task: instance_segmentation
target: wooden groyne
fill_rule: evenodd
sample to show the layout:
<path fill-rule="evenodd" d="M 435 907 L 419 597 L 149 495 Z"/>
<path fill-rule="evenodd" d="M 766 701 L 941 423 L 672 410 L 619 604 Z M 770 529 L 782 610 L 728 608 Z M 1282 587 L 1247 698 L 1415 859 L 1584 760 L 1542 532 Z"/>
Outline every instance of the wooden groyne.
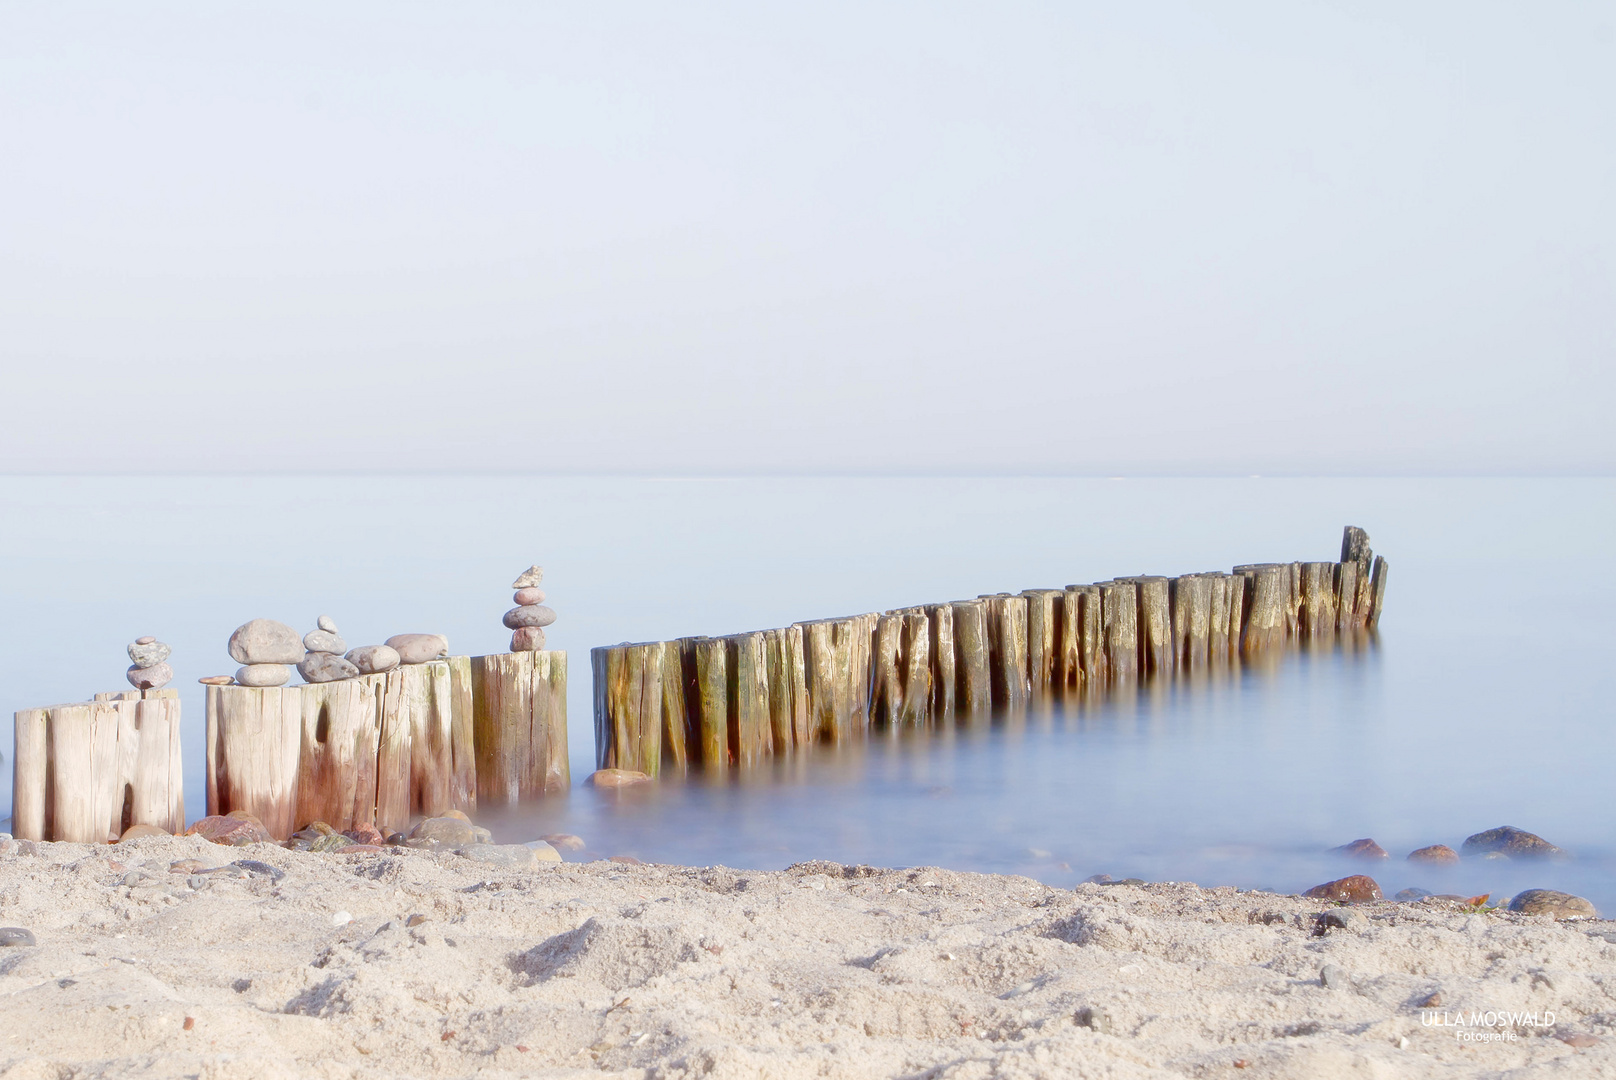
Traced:
<path fill-rule="evenodd" d="M 1140 576 L 1061 588 L 1034 589 L 842 618 L 800 622 L 781 629 L 595 648 L 592 652 L 597 767 L 659 772 L 743 768 L 811 744 L 847 742 L 876 729 L 919 728 L 977 719 L 1024 707 L 1033 698 L 1057 693 L 1089 700 L 1148 681 L 1240 665 L 1300 642 L 1323 642 L 1376 627 L 1384 599 L 1388 563 L 1373 553 L 1364 530 L 1348 526 L 1339 561 L 1254 564 L 1176 577 Z"/>
<path fill-rule="evenodd" d="M 173 833 L 184 829 L 183 773 L 180 738 L 180 700 L 172 688 L 98 694 L 93 701 L 16 711 L 12 833 L 23 839 L 98 843 L 116 839 L 132 825 L 151 825 Z"/>
<path fill-rule="evenodd" d="M 417 818 L 508 804 L 570 787 L 566 737 L 566 653 L 532 651 L 476 657 L 455 656 L 333 682 L 267 687 L 216 685 L 207 686 L 207 808 L 210 815 L 242 810 L 257 816 L 277 840 L 316 820 L 342 831 L 364 825 L 401 829 Z"/>

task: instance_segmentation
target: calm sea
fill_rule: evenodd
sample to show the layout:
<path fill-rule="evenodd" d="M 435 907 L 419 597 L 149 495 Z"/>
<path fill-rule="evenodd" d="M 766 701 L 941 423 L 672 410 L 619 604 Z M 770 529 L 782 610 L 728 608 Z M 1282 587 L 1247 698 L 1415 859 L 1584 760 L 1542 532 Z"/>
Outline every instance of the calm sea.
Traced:
<path fill-rule="evenodd" d="M 412 630 L 446 632 L 456 653 L 502 652 L 511 579 L 533 561 L 545 565 L 553 647 L 571 652 L 570 737 L 575 782 L 594 766 L 588 650 L 593 645 L 780 626 L 800 620 L 1142 573 L 1179 574 L 1248 562 L 1335 559 L 1343 524 L 1362 525 L 1391 564 L 1386 611 L 1374 649 L 1291 656 L 1275 670 L 1146 694 L 1075 713 L 1054 706 L 1019 721 L 941 737 L 912 737 L 804 757 L 723 784 L 673 783 L 610 794 L 583 788 L 492 825 L 505 840 L 574 831 L 598 854 L 767 869 L 807 858 L 1012 872 L 1063 885 L 1095 873 L 1295 891 L 1350 870 L 1323 849 L 1371 835 L 1395 856 L 1373 872 L 1384 887 L 1506 895 L 1531 886 L 1569 889 L 1616 913 L 1616 804 L 1608 795 L 1616 762 L 1616 582 L 1608 571 L 1616 517 L 1616 480 L 890 479 L 377 478 L 328 476 L 248 478 L 0 477 L 0 696 L 4 714 L 124 687 L 125 644 L 147 633 L 171 644 L 187 722 L 187 802 L 191 818 L 202 814 L 202 676 L 233 672 L 224 643 L 237 624 L 264 615 L 306 630 L 330 613 L 351 646 Z M 1504 823 L 1529 829 L 1576 853 L 1568 864 L 1469 863 L 1446 873 L 1407 867 L 1403 853 Z"/>

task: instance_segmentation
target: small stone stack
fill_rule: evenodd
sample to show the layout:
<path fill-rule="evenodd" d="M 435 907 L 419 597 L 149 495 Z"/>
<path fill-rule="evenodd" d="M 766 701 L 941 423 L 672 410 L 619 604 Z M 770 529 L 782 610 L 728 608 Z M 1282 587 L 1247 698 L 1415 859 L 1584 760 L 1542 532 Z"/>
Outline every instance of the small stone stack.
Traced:
<path fill-rule="evenodd" d="M 254 687 L 274 687 L 283 685 L 291 678 L 288 666 L 303 662 L 305 652 L 303 641 L 294 629 L 287 625 L 271 619 L 255 619 L 239 627 L 231 636 L 228 647 L 231 657 L 243 666 L 236 673 L 235 680 L 238 685 Z"/>
<path fill-rule="evenodd" d="M 355 678 L 360 674 L 360 669 L 343 656 L 348 647 L 337 632 L 336 624 L 328 615 L 320 615 L 317 621 L 317 628 L 303 637 L 302 644 L 309 651 L 298 665 L 299 673 L 307 683 L 323 683 Z"/>
<path fill-rule="evenodd" d="M 142 691 L 160 689 L 173 679 L 172 667 L 166 662 L 171 653 L 170 647 L 151 636 L 142 636 L 126 648 L 133 665 L 127 669 L 126 676 L 131 685 Z"/>
<path fill-rule="evenodd" d="M 544 628 L 555 621 L 557 613 L 542 604 L 547 596 L 538 586 L 543 576 L 543 569 L 535 564 L 513 581 L 515 607 L 506 613 L 503 619 L 504 625 L 513 631 L 510 652 L 543 651 L 546 639 Z"/>

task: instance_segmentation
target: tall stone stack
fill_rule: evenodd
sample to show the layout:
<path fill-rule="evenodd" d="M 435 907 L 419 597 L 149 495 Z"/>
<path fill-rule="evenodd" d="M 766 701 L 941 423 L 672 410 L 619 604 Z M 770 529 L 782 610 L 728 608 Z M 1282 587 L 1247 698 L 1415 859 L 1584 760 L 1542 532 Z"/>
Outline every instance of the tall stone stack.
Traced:
<path fill-rule="evenodd" d="M 126 648 L 132 664 L 126 671 L 127 681 L 137 690 L 144 691 L 160 689 L 173 679 L 172 667 L 166 662 L 171 653 L 170 647 L 151 636 L 142 636 Z"/>
<path fill-rule="evenodd" d="M 546 594 L 538 587 L 543 577 L 543 568 L 534 564 L 513 582 L 515 607 L 506 613 L 503 619 L 504 625 L 513 631 L 510 652 L 538 652 L 545 650 L 546 636 L 544 628 L 556 621 L 556 612 L 543 604 Z"/>

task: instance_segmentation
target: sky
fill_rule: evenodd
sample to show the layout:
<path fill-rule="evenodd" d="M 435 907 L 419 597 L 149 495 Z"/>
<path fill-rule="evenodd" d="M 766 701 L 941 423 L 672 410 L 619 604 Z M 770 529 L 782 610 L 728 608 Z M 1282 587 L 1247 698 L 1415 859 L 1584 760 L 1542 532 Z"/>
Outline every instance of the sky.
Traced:
<path fill-rule="evenodd" d="M 1616 9 L 1597 3 L 952 4 L 91 3 L 0 1 L 0 472 L 1250 475 L 1616 474 Z"/>

